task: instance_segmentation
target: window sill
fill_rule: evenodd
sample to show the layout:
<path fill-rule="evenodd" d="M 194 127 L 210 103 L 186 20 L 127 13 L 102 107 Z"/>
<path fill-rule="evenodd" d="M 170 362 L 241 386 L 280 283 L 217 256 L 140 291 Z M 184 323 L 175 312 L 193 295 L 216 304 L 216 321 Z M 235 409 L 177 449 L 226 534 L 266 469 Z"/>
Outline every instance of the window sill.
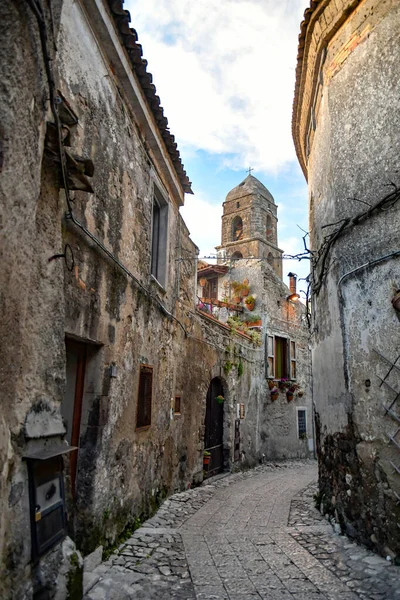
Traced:
<path fill-rule="evenodd" d="M 174 419 L 176 418 L 180 419 L 182 417 L 182 413 L 174 413 Z"/>
<path fill-rule="evenodd" d="M 138 432 L 146 431 L 150 429 L 151 425 L 147 425 L 147 426 L 136 427 L 135 431 Z"/>
<path fill-rule="evenodd" d="M 150 281 L 151 285 L 155 285 L 160 293 L 164 295 L 168 292 L 167 291 L 163 285 L 157 280 L 155 276 L 151 274 L 150 277 Z"/>

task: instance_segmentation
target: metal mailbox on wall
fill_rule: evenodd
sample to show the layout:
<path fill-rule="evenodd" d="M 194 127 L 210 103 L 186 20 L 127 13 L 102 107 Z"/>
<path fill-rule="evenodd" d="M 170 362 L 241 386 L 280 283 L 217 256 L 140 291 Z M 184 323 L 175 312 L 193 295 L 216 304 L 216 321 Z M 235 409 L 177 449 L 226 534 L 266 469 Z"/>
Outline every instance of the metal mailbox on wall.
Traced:
<path fill-rule="evenodd" d="M 33 561 L 40 556 L 66 535 L 67 524 L 65 502 L 63 464 L 62 455 L 77 449 L 70 446 L 59 446 L 50 448 L 24 456 L 28 465 L 31 522 L 32 554 Z"/>

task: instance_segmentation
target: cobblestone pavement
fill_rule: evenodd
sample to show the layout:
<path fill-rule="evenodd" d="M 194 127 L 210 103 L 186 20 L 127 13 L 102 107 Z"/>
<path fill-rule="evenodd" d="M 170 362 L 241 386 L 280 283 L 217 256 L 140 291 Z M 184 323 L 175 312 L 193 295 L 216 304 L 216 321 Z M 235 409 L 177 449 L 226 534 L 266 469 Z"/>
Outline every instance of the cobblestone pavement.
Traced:
<path fill-rule="evenodd" d="M 161 600 L 173 598 L 180 600 L 248 600 L 253 599 L 290 600 L 400 600 L 400 568 L 338 534 L 313 506 L 313 495 L 316 491 L 317 468 L 314 461 L 291 461 L 284 463 L 263 465 L 248 472 L 231 475 L 199 488 L 176 494 L 164 503 L 154 517 L 149 520 L 107 561 L 85 576 L 88 591 L 84 600 Z"/>

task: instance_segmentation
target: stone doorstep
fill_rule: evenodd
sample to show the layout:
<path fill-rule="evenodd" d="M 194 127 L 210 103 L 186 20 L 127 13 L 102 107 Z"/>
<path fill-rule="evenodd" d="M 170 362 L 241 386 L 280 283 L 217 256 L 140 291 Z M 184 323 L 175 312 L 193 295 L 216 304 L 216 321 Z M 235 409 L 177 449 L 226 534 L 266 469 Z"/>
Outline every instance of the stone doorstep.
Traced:
<path fill-rule="evenodd" d="M 84 571 L 83 576 L 83 596 L 84 596 L 100 581 L 102 577 L 101 573 L 87 572 Z"/>
<path fill-rule="evenodd" d="M 93 552 L 84 557 L 83 562 L 84 572 L 91 572 L 95 570 L 102 562 L 103 546 L 98 546 Z"/>

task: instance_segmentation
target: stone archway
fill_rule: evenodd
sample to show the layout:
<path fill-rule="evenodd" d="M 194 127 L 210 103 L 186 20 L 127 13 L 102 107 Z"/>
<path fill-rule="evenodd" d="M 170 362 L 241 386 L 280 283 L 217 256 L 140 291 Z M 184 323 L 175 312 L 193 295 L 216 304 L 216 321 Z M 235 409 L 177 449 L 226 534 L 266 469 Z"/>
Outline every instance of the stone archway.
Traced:
<path fill-rule="evenodd" d="M 223 448 L 224 426 L 224 402 L 220 403 L 215 399 L 219 396 L 224 396 L 224 391 L 222 382 L 220 377 L 214 377 L 210 383 L 207 394 L 206 404 L 205 427 L 204 450 L 210 453 L 211 457 L 205 476 L 208 477 L 215 475 L 223 471 L 224 465 L 224 452 Z"/>

